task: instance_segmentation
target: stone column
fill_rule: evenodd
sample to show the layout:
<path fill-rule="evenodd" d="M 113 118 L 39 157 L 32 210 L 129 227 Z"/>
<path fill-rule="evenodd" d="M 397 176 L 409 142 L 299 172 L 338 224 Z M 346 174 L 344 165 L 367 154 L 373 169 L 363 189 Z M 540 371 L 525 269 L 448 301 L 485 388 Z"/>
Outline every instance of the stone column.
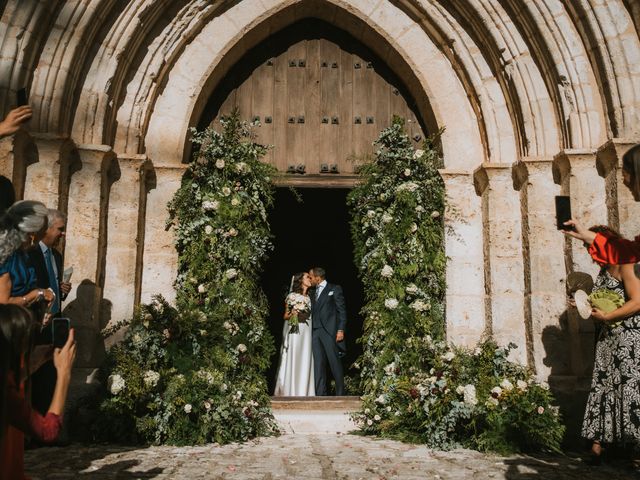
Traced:
<path fill-rule="evenodd" d="M 609 226 L 620 231 L 622 235 L 628 238 L 633 238 L 640 233 L 640 217 L 636 214 L 637 206 L 630 191 L 623 185 L 622 166 L 622 157 L 636 142 L 620 139 L 611 139 L 598 149 L 596 156 L 597 169 L 599 174 L 605 179 L 606 199 Z"/>
<path fill-rule="evenodd" d="M 180 186 L 187 165 L 179 165 L 154 165 L 155 181 L 155 188 L 148 193 L 146 213 L 142 279 L 141 298 L 141 303 L 149 303 L 155 294 L 161 294 L 170 302 L 175 302 L 175 291 L 173 286 L 177 273 L 177 253 L 175 248 L 173 231 L 165 229 L 168 218 L 167 205 Z"/>
<path fill-rule="evenodd" d="M 31 136 L 22 129 L 14 135 L 0 140 L 0 174 L 10 179 L 13 183 L 17 199 L 23 199 L 25 184 L 26 171 L 28 166 L 38 162 L 38 150 Z"/>
<path fill-rule="evenodd" d="M 144 222 L 147 192 L 147 173 L 151 166 L 145 155 L 119 155 L 117 160 L 119 169 L 119 178 L 112 184 L 109 198 L 108 223 L 108 241 L 105 273 L 104 298 L 113 304 L 111 320 L 115 322 L 125 319 L 131 318 L 135 307 L 139 302 L 137 283 L 137 273 L 141 267 L 139 259 L 144 238 Z"/>
<path fill-rule="evenodd" d="M 551 158 L 542 158 L 528 157 L 513 166 L 514 187 L 519 191 L 522 210 L 523 251 L 525 279 L 525 316 L 529 324 L 528 339 L 531 345 L 530 365 L 535 371 L 539 379 L 545 380 L 551 375 L 567 375 L 571 373 L 570 368 L 568 339 L 560 320 L 566 309 L 566 274 L 564 256 L 564 235 L 556 229 L 555 208 L 554 197 L 560 194 L 560 187 L 553 182 Z"/>
<path fill-rule="evenodd" d="M 570 195 L 571 201 L 572 215 L 586 226 L 607 223 L 607 212 L 605 183 L 598 175 L 596 168 L 596 155 L 594 150 L 567 150 L 556 155 L 553 162 L 553 171 L 554 181 L 561 186 L 562 195 Z M 595 337 L 594 321 L 581 319 L 574 308 L 567 310 L 566 318 L 571 351 L 570 355 L 571 371 L 575 377 L 589 377 L 592 372 Z M 566 273 L 579 272 L 589 273 L 594 279 L 600 269 L 592 260 L 586 249 L 581 242 L 567 238 L 565 244 Z"/>
<path fill-rule="evenodd" d="M 72 319 L 72 324 L 75 328 L 79 346 L 76 366 L 81 367 L 94 367 L 99 365 L 105 349 L 100 334 L 110 316 L 110 305 L 103 301 L 102 296 L 107 239 L 107 216 L 110 185 L 117 173 L 117 165 L 115 155 L 108 146 L 94 145 L 83 145 L 78 148 L 81 167 L 71 178 L 69 193 L 65 267 L 74 266 L 74 272 L 72 280 L 73 288 L 64 306 L 64 314 Z"/>
<path fill-rule="evenodd" d="M 473 346 L 480 340 L 485 330 L 485 291 L 482 237 L 482 219 L 480 199 L 475 195 L 472 174 L 464 171 L 440 170 L 444 182 L 447 204 L 445 215 L 446 234 L 445 243 L 446 254 L 448 258 L 446 271 L 447 289 L 446 299 L 447 339 L 457 345 Z"/>
<path fill-rule="evenodd" d="M 488 322 L 488 332 L 501 345 L 505 346 L 512 342 L 519 347 L 511 352 L 511 358 L 523 364 L 527 364 L 527 343 L 524 296 L 524 270 L 522 253 L 522 234 L 520 201 L 518 193 L 514 190 L 513 185 L 511 165 L 487 163 L 483 165 L 473 173 L 476 192 L 482 199 L 483 205 L 485 238 L 488 242 L 485 246 L 485 268 L 489 270 L 486 278 L 488 282 L 487 291 L 490 296 L 490 318 Z"/>

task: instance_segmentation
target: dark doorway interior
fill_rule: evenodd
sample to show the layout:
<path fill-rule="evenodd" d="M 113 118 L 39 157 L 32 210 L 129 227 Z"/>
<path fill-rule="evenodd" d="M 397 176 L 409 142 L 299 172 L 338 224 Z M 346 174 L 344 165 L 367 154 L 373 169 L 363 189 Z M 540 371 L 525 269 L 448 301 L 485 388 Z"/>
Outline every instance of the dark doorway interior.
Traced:
<path fill-rule="evenodd" d="M 269 391 L 273 393 L 282 337 L 284 302 L 293 272 L 307 271 L 314 266 L 320 266 L 326 269 L 328 282 L 340 284 L 343 288 L 347 305 L 348 321 L 346 336 L 348 353 L 344 360 L 346 376 L 354 373 L 348 369 L 362 352 L 361 346 L 355 342 L 362 334 L 362 321 L 359 312 L 363 304 L 363 291 L 353 259 L 353 246 L 349 227 L 350 218 L 346 202 L 349 189 L 298 189 L 295 193 L 287 188 L 277 188 L 275 203 L 269 219 L 274 237 L 275 249 L 266 265 L 262 280 L 262 285 L 270 304 L 269 327 L 275 341 L 276 350 L 268 373 Z"/>

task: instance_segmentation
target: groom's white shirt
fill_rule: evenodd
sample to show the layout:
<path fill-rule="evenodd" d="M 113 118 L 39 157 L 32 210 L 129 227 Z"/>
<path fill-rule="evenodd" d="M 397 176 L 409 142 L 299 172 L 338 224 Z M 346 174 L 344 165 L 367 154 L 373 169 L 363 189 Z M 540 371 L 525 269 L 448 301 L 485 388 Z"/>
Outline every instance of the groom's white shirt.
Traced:
<path fill-rule="evenodd" d="M 319 284 L 318 283 L 316 295 L 316 299 L 318 299 L 322 293 L 323 290 L 326 286 L 328 281 L 324 280 Z"/>

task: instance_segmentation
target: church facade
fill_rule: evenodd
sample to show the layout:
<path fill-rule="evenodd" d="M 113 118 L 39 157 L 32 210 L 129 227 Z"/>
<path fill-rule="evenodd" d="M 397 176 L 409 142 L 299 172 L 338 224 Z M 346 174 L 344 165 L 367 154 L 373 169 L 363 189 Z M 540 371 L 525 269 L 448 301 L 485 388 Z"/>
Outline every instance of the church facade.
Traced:
<path fill-rule="evenodd" d="M 266 158 L 283 172 L 279 184 L 319 188 L 349 187 L 357 181 L 352 160 L 372 154 L 372 142 L 394 115 L 403 116 L 417 148 L 424 137 L 442 128 L 443 177 L 447 194 L 447 338 L 468 346 L 487 336 L 520 346 L 513 355 L 543 378 L 554 377 L 572 385 L 589 376 L 594 334 L 592 323 L 581 321 L 566 305 L 566 278 L 572 271 L 597 272 L 582 246 L 567 240 L 555 228 L 554 195 L 570 195 L 574 216 L 586 224 L 606 223 L 630 237 L 640 232 L 640 216 L 629 192 L 622 185 L 620 164 L 623 153 L 640 139 L 640 4 L 635 0 L 97 0 L 9 0 L 2 3 L 0 100 L 4 113 L 15 105 L 16 90 L 26 86 L 35 115 L 24 131 L 0 144 L 0 173 L 12 179 L 20 197 L 37 200 L 68 213 L 66 264 L 74 266 L 74 288 L 67 302 L 68 314 L 77 319 L 82 338 L 99 343 L 99 331 L 109 323 L 131 316 L 135 305 L 159 293 L 172 300 L 177 261 L 171 231 L 166 229 L 166 205 L 178 187 L 190 156 L 189 129 L 207 126 L 237 105 L 243 117 L 258 122 L 258 141 L 275 146 Z M 84 348 L 78 365 L 88 367 L 97 364 L 95 348 Z"/>

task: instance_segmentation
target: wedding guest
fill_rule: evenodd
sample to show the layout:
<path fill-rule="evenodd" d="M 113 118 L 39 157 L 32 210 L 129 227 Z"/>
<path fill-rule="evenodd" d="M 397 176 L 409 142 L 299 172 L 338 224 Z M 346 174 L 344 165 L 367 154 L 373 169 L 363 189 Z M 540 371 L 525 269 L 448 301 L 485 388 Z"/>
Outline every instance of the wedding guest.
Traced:
<path fill-rule="evenodd" d="M 65 234 L 66 216 L 60 211 L 50 208 L 47 212 L 48 227 L 42 239 L 34 246 L 28 249 L 29 260 L 35 270 L 37 287 L 41 289 L 51 289 L 55 296 L 49 311 L 53 318 L 60 316 L 61 310 L 61 301 L 66 298 L 71 289 L 71 284 L 63 281 L 62 275 L 63 271 L 62 256 L 55 247 Z M 32 374 L 32 406 L 41 413 L 45 413 L 51 401 L 56 383 L 56 370 L 52 361 L 48 361 Z M 51 343 L 52 337 L 51 322 L 42 329 L 35 343 L 46 344 Z"/>
<path fill-rule="evenodd" d="M 0 219 L 0 304 L 17 304 L 23 306 L 44 307 L 54 299 L 53 290 L 37 288 L 35 271 L 29 262 L 26 252 L 27 248 L 37 243 L 44 234 L 47 226 L 47 209 L 42 203 L 33 201 L 21 201 L 16 203 L 4 213 Z"/>
<path fill-rule="evenodd" d="M 597 340 L 591 388 L 586 407 L 582 429 L 582 436 L 591 441 L 592 464 L 600 464 L 604 445 L 615 445 L 637 449 L 640 445 L 640 353 L 640 279 L 635 275 L 634 264 L 614 265 L 604 263 L 595 282 L 593 292 L 609 290 L 625 298 L 625 303 L 620 307 L 608 313 L 596 308 L 592 308 L 592 318 L 604 325 Z M 593 233 L 604 234 L 613 239 L 621 238 L 619 234 L 606 226 L 594 226 L 588 230 Z"/>
<path fill-rule="evenodd" d="M 616 237 L 606 232 L 591 232 L 573 219 L 565 223 L 574 227 L 576 231 L 566 231 L 565 233 L 590 245 L 589 252 L 595 262 L 610 264 L 640 263 L 640 235 L 633 240 Z M 640 201 L 640 144 L 636 144 L 623 155 L 623 183 L 631 192 L 636 202 Z"/>
<path fill-rule="evenodd" d="M 32 342 L 34 331 L 40 327 L 33 319 L 31 312 L 19 305 L 0 305 L 0 480 L 9 480 L 24 479 L 24 433 L 46 442 L 54 441 L 61 428 L 65 403 L 76 353 L 73 329 L 71 330 L 67 341 L 63 348 L 58 348 L 53 351 L 53 359 L 57 373 L 57 382 L 52 400 L 44 416 L 31 409 L 25 398 L 25 390 L 28 390 L 28 378 L 30 359 L 33 353 Z"/>

